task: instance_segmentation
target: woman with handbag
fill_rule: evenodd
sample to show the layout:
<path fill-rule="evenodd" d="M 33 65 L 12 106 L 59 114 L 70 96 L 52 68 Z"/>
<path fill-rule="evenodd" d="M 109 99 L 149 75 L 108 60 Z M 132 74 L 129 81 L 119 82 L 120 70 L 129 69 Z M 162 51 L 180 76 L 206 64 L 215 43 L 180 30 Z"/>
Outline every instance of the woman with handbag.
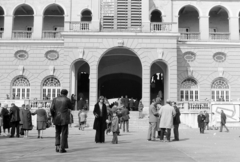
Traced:
<path fill-rule="evenodd" d="M 38 104 L 38 109 L 33 113 L 31 114 L 33 115 L 37 115 L 37 126 L 38 134 L 38 138 L 43 138 L 43 130 L 45 130 L 47 126 L 47 120 L 48 122 L 47 114 L 46 110 L 42 108 L 42 104 Z"/>
<path fill-rule="evenodd" d="M 31 113 L 29 109 L 30 109 L 30 106 L 28 105 L 27 104 L 21 112 L 20 116 L 22 116 L 20 123 L 22 123 L 22 129 L 24 130 L 24 134 L 27 139 L 29 131 L 30 129 L 31 131 L 33 127 L 32 123 L 32 120 Z"/>

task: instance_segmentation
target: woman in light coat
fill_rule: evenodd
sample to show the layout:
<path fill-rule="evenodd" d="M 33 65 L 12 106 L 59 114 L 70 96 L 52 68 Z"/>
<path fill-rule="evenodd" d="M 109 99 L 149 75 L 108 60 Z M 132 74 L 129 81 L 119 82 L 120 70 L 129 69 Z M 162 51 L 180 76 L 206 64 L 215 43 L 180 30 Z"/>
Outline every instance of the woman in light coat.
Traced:
<path fill-rule="evenodd" d="M 142 99 L 141 101 L 140 99 L 138 107 L 139 115 L 139 119 L 143 118 L 143 114 L 142 113 L 144 106 L 142 103 Z"/>

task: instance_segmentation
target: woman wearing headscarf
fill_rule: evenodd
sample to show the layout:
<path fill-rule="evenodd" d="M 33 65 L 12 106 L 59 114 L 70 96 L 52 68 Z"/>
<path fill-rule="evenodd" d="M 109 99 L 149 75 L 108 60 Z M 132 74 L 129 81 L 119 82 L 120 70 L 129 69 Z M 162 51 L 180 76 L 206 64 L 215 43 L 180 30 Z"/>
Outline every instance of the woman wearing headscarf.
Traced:
<path fill-rule="evenodd" d="M 98 101 L 95 105 L 93 113 L 95 117 L 93 129 L 97 130 L 96 131 L 95 140 L 96 143 L 104 143 L 105 141 L 105 131 L 107 127 L 106 121 L 108 117 L 107 112 L 107 108 L 105 104 L 104 103 L 104 97 L 100 96 Z"/>
<path fill-rule="evenodd" d="M 32 123 L 32 120 L 31 113 L 29 109 L 30 109 L 30 106 L 28 105 L 24 106 L 26 107 L 20 112 L 23 113 L 19 115 L 22 116 L 20 123 L 22 123 L 22 129 L 24 130 L 24 134 L 27 139 L 29 131 L 30 129 L 31 131 L 33 127 Z"/>
<path fill-rule="evenodd" d="M 48 121 L 47 117 L 47 113 L 45 109 L 44 110 L 42 104 L 38 104 L 38 109 L 33 113 L 31 114 L 33 115 L 37 115 L 37 126 L 38 134 L 38 138 L 43 138 L 43 130 L 45 130 L 46 129 L 47 119 Z"/>

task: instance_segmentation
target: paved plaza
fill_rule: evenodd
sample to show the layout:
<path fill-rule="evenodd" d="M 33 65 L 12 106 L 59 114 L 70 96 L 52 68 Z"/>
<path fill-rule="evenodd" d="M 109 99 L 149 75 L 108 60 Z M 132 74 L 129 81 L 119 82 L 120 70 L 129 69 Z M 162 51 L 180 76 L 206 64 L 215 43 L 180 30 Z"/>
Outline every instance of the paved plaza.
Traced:
<path fill-rule="evenodd" d="M 44 132 L 45 134 L 43 139 L 37 139 L 37 130 L 31 130 L 29 139 L 23 138 L 9 138 L 1 136 L 0 139 L 0 162 L 39 162 L 37 161 L 45 162 L 73 162 L 77 161 L 88 162 L 120 162 L 145 161 L 147 162 L 156 161 L 186 162 L 192 162 L 196 161 L 201 162 L 219 162 L 223 161 L 234 162 L 239 162 L 240 156 L 239 152 L 240 148 L 239 141 L 240 130 L 231 128 L 229 133 L 225 132 L 220 133 L 217 131 L 208 131 L 204 134 L 199 134 L 198 129 L 180 129 L 180 136 L 181 140 L 178 142 L 173 142 L 167 143 L 158 141 L 151 142 L 147 141 L 147 130 L 133 130 L 128 133 L 123 133 L 119 138 L 119 144 L 115 145 L 111 144 L 112 135 L 106 135 L 106 143 L 102 144 L 96 144 L 94 141 L 94 131 L 90 128 L 80 132 L 77 128 L 70 128 L 69 143 L 70 148 L 66 154 L 56 153 L 54 145 L 54 128 L 49 128 Z"/>

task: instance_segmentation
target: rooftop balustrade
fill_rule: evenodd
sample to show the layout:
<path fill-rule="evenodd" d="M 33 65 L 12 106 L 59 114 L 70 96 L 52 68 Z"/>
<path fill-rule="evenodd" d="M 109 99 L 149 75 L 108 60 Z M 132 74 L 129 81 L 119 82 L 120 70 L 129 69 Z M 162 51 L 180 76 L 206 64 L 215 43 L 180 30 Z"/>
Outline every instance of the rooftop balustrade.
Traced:
<path fill-rule="evenodd" d="M 69 28 L 70 26 L 69 30 L 72 31 L 77 31 L 75 32 L 82 31 L 90 31 L 90 28 L 91 22 L 70 22 L 69 25 L 70 25 Z"/>
<path fill-rule="evenodd" d="M 200 33 L 196 32 L 180 32 L 180 35 L 179 40 L 191 41 L 192 40 L 199 40 L 200 38 Z"/>
<path fill-rule="evenodd" d="M 166 23 L 160 22 L 162 23 L 155 22 L 153 23 L 151 23 L 151 30 L 150 28 L 151 32 L 172 32 L 173 26 L 175 23 Z"/>
<path fill-rule="evenodd" d="M 224 41 L 229 40 L 230 36 L 230 33 L 226 32 L 210 32 L 209 34 L 210 40 L 219 40 L 222 41 L 220 40 Z"/>
<path fill-rule="evenodd" d="M 26 31 L 20 30 L 17 30 L 13 31 L 12 39 L 31 39 L 32 37 L 32 31 Z"/>

